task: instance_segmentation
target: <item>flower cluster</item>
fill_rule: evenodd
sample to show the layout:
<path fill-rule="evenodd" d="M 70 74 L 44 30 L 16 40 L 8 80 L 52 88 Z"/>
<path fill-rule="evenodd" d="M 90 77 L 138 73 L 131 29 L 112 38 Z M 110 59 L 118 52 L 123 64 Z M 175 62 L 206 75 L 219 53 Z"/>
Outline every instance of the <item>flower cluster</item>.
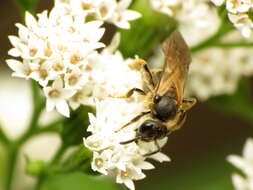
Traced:
<path fill-rule="evenodd" d="M 72 96 L 88 82 L 88 74 L 84 73 L 87 68 L 89 56 L 90 56 L 96 52 L 95 50 L 104 46 L 99 40 L 103 37 L 104 30 L 101 26 L 103 22 L 97 21 L 85 22 L 84 18 L 77 17 L 72 17 L 72 15 L 64 14 L 56 9 L 53 9 L 48 16 L 47 10 L 38 15 L 37 21 L 32 15 L 27 12 L 25 17 L 26 25 L 17 24 L 19 31 L 19 37 L 13 36 L 9 37 L 12 44 L 14 47 L 8 53 L 14 57 L 20 57 L 22 61 L 11 59 L 6 62 L 14 71 L 13 76 L 22 77 L 28 79 L 33 79 L 39 82 L 42 87 L 47 98 L 47 110 L 50 111 L 56 106 L 57 109 L 62 115 L 69 116 L 69 109 L 66 101 Z"/>
<path fill-rule="evenodd" d="M 95 71 L 91 68 L 100 67 L 97 62 L 102 63 L 95 60 L 103 60 L 105 55 L 100 55 L 96 50 L 105 46 L 100 41 L 106 29 L 101 27 L 104 21 L 109 21 L 122 28 L 130 28 L 128 21 L 138 18 L 141 14 L 127 9 L 132 0 L 123 0 L 119 2 L 111 0 L 89 1 L 85 0 L 61 1 L 56 1 L 54 7 L 49 13 L 46 11 L 37 15 L 37 19 L 27 12 L 25 18 L 25 25 L 17 24 L 19 32 L 19 36 L 10 36 L 9 38 L 13 47 L 8 53 L 18 59 L 13 59 L 7 60 L 7 64 L 14 71 L 13 76 L 36 80 L 43 88 L 44 93 L 47 98 L 47 111 L 52 111 L 55 107 L 64 116 L 69 116 L 69 108 L 68 104 L 74 109 L 78 107 L 81 103 L 84 104 L 88 103 L 87 99 L 91 94 L 91 90 L 100 76 L 93 76 L 98 74 L 98 70 Z M 96 17 L 91 18 L 95 13 Z"/>
<path fill-rule="evenodd" d="M 243 36 L 247 38 L 250 37 L 252 29 L 253 29 L 252 14 L 253 2 L 250 0 L 211 0 L 215 5 L 219 6 L 223 4 L 224 2 L 226 5 L 226 9 L 228 12 L 228 16 L 230 20 L 234 25 L 234 26 L 240 30 Z"/>
<path fill-rule="evenodd" d="M 211 48 L 198 52 L 193 55 L 192 63 L 189 71 L 188 82 L 186 88 L 188 94 L 195 96 L 197 96 L 199 100 L 205 100 L 212 96 L 215 96 L 225 94 L 230 94 L 234 93 L 237 88 L 238 82 L 242 76 L 248 76 L 253 75 L 252 48 L 234 48 L 228 49 L 214 48 Z M 225 43 L 231 43 L 243 40 L 239 32 L 235 31 L 224 37 L 222 40 Z"/>
<path fill-rule="evenodd" d="M 246 177 L 242 177 L 242 176 L 237 174 L 233 174 L 232 179 L 234 185 L 236 189 L 237 190 L 253 190 L 253 162 L 252 164 L 253 156 L 253 139 L 248 139 L 246 142 L 246 143 L 243 150 L 243 155 L 242 157 L 235 155 L 231 155 L 228 157 L 228 161 L 232 163 L 235 166 L 242 171 L 245 176 Z"/>
<path fill-rule="evenodd" d="M 131 10 L 128 9 L 132 1 L 133 0 L 119 0 L 121 1 L 113 0 L 95 0 L 97 1 L 91 0 L 55 0 L 56 4 L 56 6 L 63 7 L 64 7 L 69 10 L 75 15 L 83 15 L 88 17 L 89 19 L 105 21 L 113 24 L 120 28 L 129 29 L 130 27 L 129 21 L 134 20 L 140 17 L 141 16 L 138 12 Z"/>
<path fill-rule="evenodd" d="M 213 35 L 218 29 L 220 25 L 220 20 L 215 9 L 215 6 L 210 6 L 207 1 L 197 0 L 175 0 L 171 1 L 165 0 L 150 0 L 151 5 L 153 9 L 166 14 L 174 18 L 178 21 L 180 31 L 183 35 L 190 46 L 195 45 Z"/>

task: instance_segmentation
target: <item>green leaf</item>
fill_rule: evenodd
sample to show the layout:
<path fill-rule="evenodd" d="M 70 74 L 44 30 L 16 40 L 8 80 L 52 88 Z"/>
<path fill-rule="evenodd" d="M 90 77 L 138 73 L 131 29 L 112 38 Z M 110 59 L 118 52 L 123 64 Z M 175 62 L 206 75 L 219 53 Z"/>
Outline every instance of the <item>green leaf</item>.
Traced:
<path fill-rule="evenodd" d="M 234 94 L 230 95 L 224 95 L 216 97 L 213 98 L 209 100 L 209 103 L 216 108 L 226 113 L 232 114 L 238 116 L 243 119 L 249 122 L 249 123 L 253 123 L 253 102 L 251 101 L 249 89 L 249 84 L 247 80 L 246 79 L 242 79 L 239 83 L 237 91 Z"/>
<path fill-rule="evenodd" d="M 14 0 L 21 8 L 23 12 L 26 11 L 28 11 L 32 13 L 34 12 L 37 6 L 38 2 L 38 0 Z"/>
<path fill-rule="evenodd" d="M 131 30 L 121 30 L 121 42 L 119 47 L 124 57 L 133 57 L 137 55 L 143 58 L 147 58 L 155 47 L 160 44 L 162 40 L 169 36 L 170 33 L 176 28 L 177 24 L 175 20 L 171 18 L 164 14 L 159 13 L 153 10 L 150 5 L 149 1 L 145 0 L 139 0 L 134 2 L 131 8 L 141 13 L 142 17 L 136 20 L 131 22 Z"/>
<path fill-rule="evenodd" d="M 92 152 L 88 149 L 82 144 L 79 149 L 78 149 L 73 153 L 69 156 L 69 157 L 61 166 L 61 172 L 68 172 L 79 171 L 84 172 L 88 174 L 96 175 L 97 173 L 92 170 L 91 169 L 91 161 L 93 156 Z"/>
<path fill-rule="evenodd" d="M 63 143 L 67 146 L 77 145 L 82 144 L 83 140 L 83 138 L 87 132 L 86 130 L 89 124 L 88 113 L 90 112 L 94 112 L 94 111 L 91 107 L 85 106 L 81 106 L 80 108 L 73 112 L 71 114 L 70 118 L 65 120 L 65 121 L 62 126 L 61 137 L 63 141 Z"/>
<path fill-rule="evenodd" d="M 97 177 L 91 176 L 78 172 L 73 172 L 75 173 L 63 174 L 49 177 L 40 190 L 86 190 L 90 189 L 105 190 L 116 190 L 120 189 L 117 185 L 111 182 Z"/>

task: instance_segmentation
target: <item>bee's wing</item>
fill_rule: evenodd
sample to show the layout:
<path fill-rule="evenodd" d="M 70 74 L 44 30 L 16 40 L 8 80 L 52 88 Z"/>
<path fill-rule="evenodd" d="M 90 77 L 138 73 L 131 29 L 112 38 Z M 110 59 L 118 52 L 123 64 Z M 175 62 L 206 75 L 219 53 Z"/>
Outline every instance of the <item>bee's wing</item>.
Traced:
<path fill-rule="evenodd" d="M 175 91 L 176 93 L 176 98 L 178 99 L 179 103 L 182 103 L 184 92 L 184 87 L 188 71 L 189 65 L 191 61 L 190 51 L 186 43 L 183 38 L 179 32 L 175 31 L 170 36 L 163 44 L 163 51 L 166 57 L 162 75 L 159 82 L 156 87 L 156 91 L 155 93 L 161 96 L 164 96 L 167 92 L 171 91 Z"/>

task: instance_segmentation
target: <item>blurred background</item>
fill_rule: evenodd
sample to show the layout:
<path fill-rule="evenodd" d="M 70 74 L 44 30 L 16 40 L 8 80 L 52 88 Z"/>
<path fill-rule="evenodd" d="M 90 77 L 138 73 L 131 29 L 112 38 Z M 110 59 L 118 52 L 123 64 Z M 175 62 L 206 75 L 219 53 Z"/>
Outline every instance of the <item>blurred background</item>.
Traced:
<path fill-rule="evenodd" d="M 231 174 L 235 171 L 234 167 L 226 161 L 226 157 L 231 154 L 241 154 L 243 146 L 247 138 L 252 136 L 253 132 L 253 126 L 234 115 L 224 113 L 211 106 L 208 102 L 203 103 L 198 103 L 191 111 L 183 128 L 170 136 L 167 144 L 163 151 L 172 158 L 172 162 L 160 164 L 153 162 L 157 169 L 146 172 L 147 176 L 146 179 L 136 183 L 136 190 L 152 190 L 155 188 L 161 190 L 169 189 L 178 190 L 232 190 Z M 15 138 L 23 132 L 31 114 L 31 93 L 28 82 L 24 80 L 11 77 L 11 72 L 4 61 L 8 58 L 7 53 L 11 46 L 8 39 L 8 35 L 17 35 L 17 30 L 14 23 L 21 22 L 21 16 L 17 6 L 13 1 L 7 0 L 1 0 L 0 5 L 1 9 L 0 14 L 0 108 L 0 123 L 9 137 Z M 20 162 L 24 163 L 24 155 L 28 153 L 31 158 L 42 158 L 48 161 L 59 145 L 59 140 L 57 136 L 53 135 L 45 135 L 31 140 L 25 145 L 19 158 Z M 33 183 L 33 178 L 24 175 L 24 167 L 18 168 L 17 177 L 15 183 L 15 189 L 20 190 L 24 189 L 27 185 Z M 4 151 L 0 146 L 0 184 L 2 184 L 5 175 L 6 157 Z M 46 9 L 50 9 L 53 4 L 53 0 L 43 1 L 41 0 L 38 4 L 37 12 Z M 72 186 L 72 190 L 79 190 L 79 188 Z M 125 188 L 119 186 L 119 190 Z M 99 187 L 96 189 L 101 189 L 104 187 Z"/>

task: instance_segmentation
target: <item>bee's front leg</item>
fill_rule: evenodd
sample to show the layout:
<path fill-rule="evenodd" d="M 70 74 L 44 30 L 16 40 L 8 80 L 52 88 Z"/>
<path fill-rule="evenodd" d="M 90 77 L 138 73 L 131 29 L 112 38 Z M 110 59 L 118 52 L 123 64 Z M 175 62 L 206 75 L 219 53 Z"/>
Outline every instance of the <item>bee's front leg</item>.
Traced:
<path fill-rule="evenodd" d="M 130 121 L 124 125 L 119 129 L 115 131 L 116 133 L 120 131 L 128 126 L 133 123 L 137 121 L 144 116 L 151 113 L 152 112 L 148 111 L 146 112 L 142 112 L 138 115 L 135 117 Z"/>
<path fill-rule="evenodd" d="M 146 61 L 142 59 L 137 59 L 133 61 L 130 65 L 131 68 L 133 69 L 141 72 L 143 81 L 145 86 L 149 89 L 149 91 L 154 89 L 155 85 L 155 83 L 152 71 L 150 70 Z"/>
<path fill-rule="evenodd" d="M 120 98 L 128 98 L 132 96 L 134 92 L 136 92 L 140 94 L 141 95 L 146 95 L 146 94 L 142 89 L 136 88 L 134 88 L 130 90 L 124 95 L 119 97 Z"/>

